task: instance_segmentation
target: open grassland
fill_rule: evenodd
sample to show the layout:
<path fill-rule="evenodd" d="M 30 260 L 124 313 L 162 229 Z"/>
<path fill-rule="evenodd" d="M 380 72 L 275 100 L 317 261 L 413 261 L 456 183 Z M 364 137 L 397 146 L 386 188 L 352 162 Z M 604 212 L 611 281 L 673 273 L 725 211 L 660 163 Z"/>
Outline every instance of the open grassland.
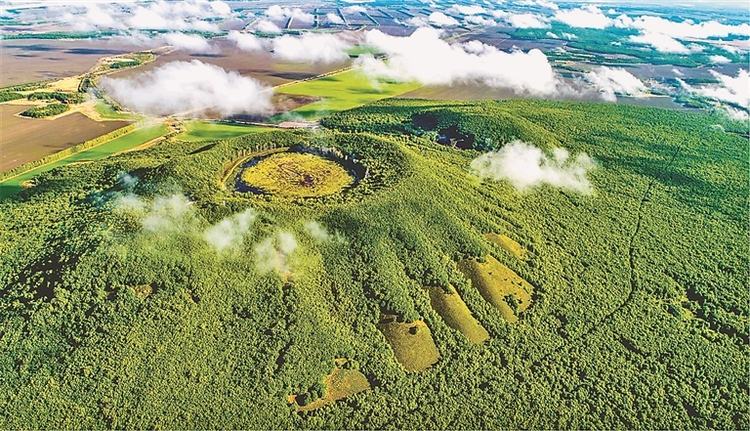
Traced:
<path fill-rule="evenodd" d="M 8 179 L 0 183 L 0 199 L 13 195 L 21 191 L 26 184 L 39 174 L 67 164 L 91 161 L 101 159 L 133 148 L 165 135 L 168 131 L 167 127 L 163 125 L 141 128 L 123 136 L 87 150 L 72 155 L 66 158 L 39 167 L 14 177 Z M 108 123 L 96 123 L 99 124 L 110 124 Z"/>
<path fill-rule="evenodd" d="M 450 293 L 446 293 L 444 289 L 440 287 L 426 287 L 429 291 L 430 301 L 432 307 L 438 313 L 448 326 L 459 331 L 472 343 L 476 344 L 481 343 L 489 338 L 489 335 L 485 328 L 476 320 L 467 306 L 455 289 Z"/>
<path fill-rule="evenodd" d="M 176 139 L 190 142 L 207 141 L 213 141 L 231 138 L 249 134 L 267 132 L 279 129 L 269 127 L 265 127 L 250 125 L 221 123 L 217 123 L 205 121 L 188 121 L 185 123 L 186 131 L 176 136 Z"/>
<path fill-rule="evenodd" d="M 0 104 L 0 121 L 2 125 L 2 131 L 0 135 L 0 172 L 6 171 L 23 164 L 43 157 L 61 150 L 106 134 L 129 124 L 121 121 L 96 122 L 79 113 L 73 113 L 53 120 L 22 118 L 16 115 L 30 106 Z"/>
<path fill-rule="evenodd" d="M 438 361 L 440 356 L 439 352 L 432 337 L 429 327 L 422 321 L 419 320 L 411 323 L 402 323 L 394 321 L 379 324 L 378 327 L 385 337 L 389 344 L 396 358 L 406 371 L 423 371 L 430 367 Z"/>
<path fill-rule="evenodd" d="M 462 261 L 458 267 L 466 277 L 470 279 L 473 287 L 477 289 L 485 299 L 499 309 L 502 316 L 509 322 L 513 323 L 518 321 L 519 315 L 531 305 L 532 285 L 510 269 L 498 261 L 491 254 L 485 257 L 486 262 L 479 262 L 473 259 Z"/>
<path fill-rule="evenodd" d="M 505 235 L 497 234 L 493 233 L 485 234 L 485 239 L 489 242 L 493 243 L 497 245 L 502 249 L 511 254 L 517 258 L 521 260 L 527 260 L 528 258 L 527 251 L 517 242 L 509 237 Z"/>
<path fill-rule="evenodd" d="M 355 70 L 349 70 L 344 72 L 323 77 L 309 81 L 297 83 L 279 88 L 276 92 L 324 98 L 321 100 L 295 109 L 290 112 L 291 116 L 298 115 L 307 120 L 316 120 L 332 112 L 349 109 L 417 89 L 422 85 L 415 83 L 401 83 L 387 82 L 374 80 Z"/>
<path fill-rule="evenodd" d="M 245 169 L 242 174 L 242 181 L 249 186 L 256 188 L 271 195 L 287 197 L 313 197 L 324 196 L 339 193 L 354 183 L 354 179 L 351 174 L 338 163 L 316 155 L 289 152 L 274 154 Z"/>
<path fill-rule="evenodd" d="M 326 405 L 328 405 L 356 394 L 370 389 L 370 384 L 366 377 L 360 371 L 352 369 L 347 369 L 337 366 L 332 373 L 326 376 L 323 382 L 325 389 L 324 393 L 317 399 L 309 401 L 310 394 L 298 395 L 289 396 L 289 402 L 297 404 L 297 411 L 311 411 Z"/>

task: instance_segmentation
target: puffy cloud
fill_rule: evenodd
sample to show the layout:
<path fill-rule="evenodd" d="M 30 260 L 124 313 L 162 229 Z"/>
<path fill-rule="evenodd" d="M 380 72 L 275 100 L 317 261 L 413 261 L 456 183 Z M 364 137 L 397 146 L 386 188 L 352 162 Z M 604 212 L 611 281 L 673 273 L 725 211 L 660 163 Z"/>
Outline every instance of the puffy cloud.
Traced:
<path fill-rule="evenodd" d="M 367 11 L 366 7 L 358 5 L 354 5 L 343 8 L 342 11 L 343 12 L 347 14 L 351 14 L 362 13 Z"/>
<path fill-rule="evenodd" d="M 178 49 L 184 50 L 193 53 L 209 53 L 218 51 L 215 47 L 211 46 L 209 42 L 205 38 L 200 35 L 196 34 L 172 33 L 168 33 L 163 36 L 166 43 Z"/>
<path fill-rule="evenodd" d="M 525 0 L 518 3 L 518 4 L 522 5 L 537 6 L 546 8 L 554 10 L 559 10 L 559 6 L 555 3 L 551 1 L 547 0 Z"/>
<path fill-rule="evenodd" d="M 144 232 L 163 237 L 176 233 L 183 233 L 189 230 L 195 220 L 191 201 L 185 196 L 181 194 L 175 194 L 167 196 L 158 196 L 149 202 L 132 193 L 127 193 L 114 198 L 114 211 L 137 214 L 141 227 Z"/>
<path fill-rule="evenodd" d="M 404 24 L 411 27 L 425 27 L 430 25 L 428 20 L 423 17 L 413 17 L 404 21 Z"/>
<path fill-rule="evenodd" d="M 633 35 L 629 38 L 631 42 L 635 43 L 651 45 L 655 49 L 660 52 L 671 53 L 690 54 L 691 50 L 680 42 L 668 35 L 659 33 L 649 33 L 651 32 L 639 35 Z"/>
<path fill-rule="evenodd" d="M 710 72 L 719 82 L 716 84 L 709 84 L 695 88 L 682 81 L 682 85 L 688 90 L 700 95 L 714 100 L 731 103 L 746 108 L 750 108 L 750 73 L 744 69 L 740 69 L 736 78 L 713 71 Z"/>
<path fill-rule="evenodd" d="M 266 273 L 274 271 L 284 276 L 291 272 L 289 260 L 291 256 L 299 246 L 296 239 L 292 233 L 281 231 L 275 235 L 267 238 L 254 247 L 254 253 L 258 270 L 262 273 Z"/>
<path fill-rule="evenodd" d="M 445 11 L 450 14 L 463 15 L 471 15 L 486 14 L 487 10 L 480 6 L 476 5 L 464 5 L 454 4 Z"/>
<path fill-rule="evenodd" d="M 190 0 L 175 2 L 169 2 L 162 0 L 158 0 L 143 5 L 139 5 L 130 10 L 129 16 L 126 21 L 129 26 L 139 29 L 160 29 L 183 30 L 218 31 L 218 26 L 206 20 L 221 18 L 227 18 L 231 16 L 231 8 L 225 3 L 221 1 L 208 1 Z"/>
<path fill-rule="evenodd" d="M 226 250 L 240 248 L 252 225 L 257 217 L 257 213 L 252 209 L 248 209 L 243 212 L 226 218 L 214 225 L 206 229 L 203 234 L 203 239 L 214 249 L 219 252 Z"/>
<path fill-rule="evenodd" d="M 729 25 L 720 23 L 715 21 L 711 21 L 696 23 L 691 20 L 687 20 L 680 22 L 671 21 L 660 17 L 645 15 L 630 21 L 628 26 L 645 32 L 658 33 L 670 36 L 674 38 L 698 38 L 721 37 L 728 37 L 729 35 L 750 36 L 750 24 L 745 23 L 738 25 Z"/>
<path fill-rule="evenodd" d="M 551 156 L 544 154 L 541 149 L 529 144 L 519 141 L 515 141 L 506 145 L 498 151 L 484 154 L 471 162 L 470 169 L 476 175 L 483 178 L 499 181 L 507 180 L 518 190 L 524 192 L 546 184 L 555 187 L 584 194 L 589 194 L 593 193 L 593 187 L 587 177 L 587 172 L 596 166 L 593 160 L 584 153 L 578 154 L 575 158 L 571 158 L 567 150 L 560 148 L 555 148 Z"/>
<path fill-rule="evenodd" d="M 709 57 L 709 59 L 712 63 L 716 64 L 731 63 L 731 59 L 721 55 L 714 55 Z"/>
<path fill-rule="evenodd" d="M 306 33 L 300 36 L 287 35 L 279 37 L 273 39 L 272 43 L 274 55 L 286 61 L 316 63 L 332 63 L 347 60 L 349 57 L 346 50 L 351 48 L 351 44 L 345 41 L 339 35 L 320 33 Z"/>
<path fill-rule="evenodd" d="M 249 52 L 261 50 L 263 49 L 263 45 L 258 37 L 252 34 L 247 33 L 243 33 L 236 31 L 230 31 L 227 37 L 228 40 L 235 43 L 236 46 L 241 50 Z"/>
<path fill-rule="evenodd" d="M 603 29 L 613 24 L 613 20 L 609 18 L 596 6 L 591 5 L 580 8 L 564 10 L 559 10 L 554 14 L 554 19 L 572 27 L 587 28 Z"/>
<path fill-rule="evenodd" d="M 465 23 L 470 24 L 483 26 L 488 27 L 496 26 L 498 24 L 494 20 L 478 15 L 471 15 L 464 18 Z"/>
<path fill-rule="evenodd" d="M 429 16 L 428 20 L 431 23 L 438 26 L 446 26 L 444 27 L 452 26 L 456 26 L 460 23 L 455 19 L 446 15 L 441 12 L 432 12 Z"/>
<path fill-rule="evenodd" d="M 552 32 L 548 32 L 547 31 L 546 36 L 554 39 L 559 39 L 559 36 Z"/>
<path fill-rule="evenodd" d="M 271 21 L 264 19 L 262 19 L 257 22 L 255 26 L 255 30 L 263 33 L 278 34 L 283 31 L 275 24 Z"/>
<path fill-rule="evenodd" d="M 298 8 L 291 9 L 286 7 L 282 7 L 278 5 L 273 5 L 267 9 L 264 13 L 269 19 L 276 21 L 284 20 L 290 18 L 307 23 L 311 23 L 314 22 L 314 15 L 305 12 Z"/>
<path fill-rule="evenodd" d="M 519 51 L 507 53 L 477 41 L 451 45 L 440 38 L 440 31 L 430 28 L 420 28 L 408 37 L 389 36 L 377 30 L 369 31 L 366 36 L 366 43 L 376 47 L 390 57 L 386 60 L 379 60 L 369 56 L 361 56 L 356 63 L 357 67 L 368 75 L 402 81 L 417 81 L 426 85 L 449 85 L 456 82 L 479 82 L 490 86 L 508 88 L 518 93 L 538 96 L 545 95 L 549 96 L 556 95 L 562 82 L 554 72 L 544 53 L 534 48 L 527 53 Z"/>
<path fill-rule="evenodd" d="M 271 108 L 272 91 L 254 79 L 240 76 L 237 72 L 228 72 L 219 67 L 194 60 L 190 62 L 172 62 L 155 69 L 130 78 L 118 79 L 106 77 L 101 82 L 104 89 L 116 100 L 123 105 L 133 110 L 159 116 L 170 115 L 186 116 L 198 113 L 215 112 L 223 116 L 245 113 L 259 113 L 268 112 Z"/>
<path fill-rule="evenodd" d="M 544 28 L 549 27 L 545 17 L 532 13 L 514 13 L 502 11 L 492 11 L 493 16 L 506 22 L 510 25 L 516 28 Z"/>
<path fill-rule="evenodd" d="M 616 101 L 616 94 L 635 96 L 643 95 L 646 90 L 645 85 L 636 77 L 624 69 L 611 68 L 604 66 L 600 66 L 597 70 L 589 72 L 584 76 L 587 81 L 593 84 L 607 101 Z"/>
<path fill-rule="evenodd" d="M 316 221 L 308 221 L 304 223 L 303 227 L 306 233 L 315 240 L 319 242 L 326 242 L 334 238 L 333 236 L 327 232 L 325 228 Z"/>
<path fill-rule="evenodd" d="M 337 14 L 333 13 L 328 13 L 327 12 L 326 17 L 329 22 L 333 24 L 344 24 L 344 20 Z"/>

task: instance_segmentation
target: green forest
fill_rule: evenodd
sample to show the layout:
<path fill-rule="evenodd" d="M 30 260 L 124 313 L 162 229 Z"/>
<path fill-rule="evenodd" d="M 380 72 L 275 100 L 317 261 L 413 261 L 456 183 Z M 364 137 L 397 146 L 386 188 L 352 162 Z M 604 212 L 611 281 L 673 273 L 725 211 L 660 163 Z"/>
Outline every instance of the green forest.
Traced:
<path fill-rule="evenodd" d="M 749 429 L 750 423 L 748 388 L 748 167 L 746 126 L 720 117 L 623 105 L 521 100 L 482 102 L 427 101 L 390 99 L 325 117 L 321 129 L 265 132 L 216 141 L 190 142 L 173 138 L 143 150 L 55 168 L 36 177 L 33 186 L 0 201 L 0 393 L 0 429 L 136 428 L 475 429 Z M 334 154 L 357 180 L 342 192 L 314 198 L 240 191 L 237 184 L 253 161 L 286 148 L 307 148 L 314 154 Z M 477 162 L 519 146 L 521 140 L 566 168 L 584 159 L 586 187 L 575 190 L 549 183 L 520 188 L 513 181 L 478 175 Z"/>

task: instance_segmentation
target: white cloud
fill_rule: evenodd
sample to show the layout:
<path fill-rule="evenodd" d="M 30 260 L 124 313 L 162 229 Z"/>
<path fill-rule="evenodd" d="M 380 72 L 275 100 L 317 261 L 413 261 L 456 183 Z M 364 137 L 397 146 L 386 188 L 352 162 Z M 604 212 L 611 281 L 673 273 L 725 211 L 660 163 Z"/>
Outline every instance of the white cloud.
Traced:
<path fill-rule="evenodd" d="M 643 32 L 661 33 L 676 38 L 697 38 L 720 37 L 727 37 L 730 35 L 737 35 L 750 37 L 750 24 L 745 23 L 738 25 L 727 25 L 714 21 L 702 22 L 697 24 L 690 20 L 686 20 L 678 23 L 659 17 L 645 15 L 633 20 L 629 27 L 641 30 Z"/>
<path fill-rule="evenodd" d="M 227 37 L 228 40 L 235 43 L 237 47 L 243 51 L 251 52 L 261 50 L 263 49 L 263 45 L 258 37 L 252 34 L 248 33 L 243 33 L 236 31 L 230 31 Z"/>
<path fill-rule="evenodd" d="M 300 36 L 285 35 L 280 37 L 274 38 L 272 42 L 274 55 L 283 60 L 295 62 L 320 63 L 332 63 L 347 60 L 349 57 L 346 50 L 351 48 L 351 44 L 343 40 L 339 35 L 323 33 L 305 33 Z"/>
<path fill-rule="evenodd" d="M 209 41 L 200 35 L 196 34 L 173 33 L 169 33 L 162 36 L 166 43 L 178 49 L 184 50 L 193 53 L 208 53 L 217 52 L 216 48 L 210 45 Z"/>
<path fill-rule="evenodd" d="M 236 249 L 241 246 L 245 238 L 250 232 L 250 228 L 257 217 L 257 213 L 252 209 L 248 209 L 243 212 L 224 219 L 218 223 L 206 229 L 203 234 L 203 239 L 214 249 L 219 252 L 230 249 Z"/>
<path fill-rule="evenodd" d="M 728 58 L 724 56 L 720 55 L 714 55 L 709 57 L 709 59 L 712 63 L 717 64 L 731 63 L 732 61 Z"/>
<path fill-rule="evenodd" d="M 735 120 L 746 121 L 750 119 L 750 113 L 747 111 L 737 109 L 730 106 L 725 106 L 724 108 L 727 114 L 730 118 Z"/>
<path fill-rule="evenodd" d="M 549 27 L 545 17 L 532 13 L 513 13 L 495 10 L 497 11 L 492 11 L 492 15 L 496 18 L 503 20 L 513 27 L 525 29 L 526 28 L 545 28 Z"/>
<path fill-rule="evenodd" d="M 537 96 L 557 94 L 562 83 L 553 70 L 545 55 L 539 50 L 533 49 L 526 53 L 520 51 L 507 53 L 477 41 L 451 45 L 440 39 L 440 31 L 430 28 L 419 28 L 409 37 L 399 37 L 387 35 L 377 30 L 369 31 L 366 35 L 366 43 L 376 47 L 390 57 L 386 60 L 379 60 L 369 56 L 360 56 L 356 63 L 357 67 L 368 75 L 403 81 L 416 81 L 428 85 L 448 85 L 459 82 L 479 82 L 489 86 L 508 88 L 518 93 Z"/>
<path fill-rule="evenodd" d="M 597 70 L 588 72 L 584 77 L 588 82 L 593 84 L 600 92 L 605 100 L 615 102 L 617 94 L 633 96 L 639 96 L 645 94 L 646 88 L 644 84 L 636 77 L 629 72 L 623 69 L 611 68 L 605 66 L 601 66 Z"/>
<path fill-rule="evenodd" d="M 713 71 L 710 73 L 720 82 L 716 84 L 708 84 L 700 87 L 694 88 L 690 86 L 683 81 L 682 84 L 686 89 L 700 95 L 714 100 L 732 103 L 745 108 L 750 108 L 750 73 L 746 70 L 740 68 L 736 78 Z"/>
<path fill-rule="evenodd" d="M 218 31 L 216 24 L 209 22 L 208 19 L 219 19 L 231 17 L 231 9 L 226 3 L 219 1 L 210 2 L 195 0 L 189 0 L 176 2 L 172 1 L 157 0 L 143 5 L 139 5 L 130 10 L 126 22 L 132 27 L 139 29 L 157 29 L 180 30 Z"/>
<path fill-rule="evenodd" d="M 326 17 L 329 22 L 333 24 L 344 24 L 344 20 L 337 14 L 333 13 L 328 13 L 327 12 Z"/>
<path fill-rule="evenodd" d="M 291 9 L 286 7 L 282 7 L 278 5 L 273 5 L 266 10 L 264 14 L 272 20 L 279 21 L 291 18 L 306 23 L 310 23 L 314 22 L 314 15 L 305 12 L 298 8 Z"/>
<path fill-rule="evenodd" d="M 672 71 L 675 75 L 676 76 L 681 77 L 685 74 L 678 69 L 677 68 L 673 68 Z"/>
<path fill-rule="evenodd" d="M 326 229 L 316 221 L 308 221 L 304 223 L 303 227 L 306 233 L 315 240 L 319 242 L 326 242 L 332 239 L 334 237 L 328 233 Z"/>
<path fill-rule="evenodd" d="M 273 22 L 266 19 L 262 19 L 257 22 L 255 26 L 255 30 L 264 33 L 274 34 L 278 34 L 283 31 L 275 24 Z"/>
<path fill-rule="evenodd" d="M 463 5 L 455 4 L 445 11 L 450 14 L 463 15 L 472 15 L 483 14 L 487 13 L 487 10 L 480 6 L 476 5 Z"/>
<path fill-rule="evenodd" d="M 554 10 L 558 10 L 559 6 L 555 3 L 551 1 L 547 0 L 524 0 L 517 3 L 520 5 L 527 5 L 534 6 L 534 5 Z"/>
<path fill-rule="evenodd" d="M 529 144 L 519 141 L 515 141 L 506 145 L 498 151 L 484 154 L 471 162 L 470 168 L 472 172 L 479 177 L 498 181 L 507 180 L 518 190 L 524 192 L 546 184 L 559 188 L 584 194 L 589 194 L 593 193 L 593 187 L 587 177 L 587 172 L 596 166 L 593 160 L 584 153 L 580 153 L 572 160 L 567 150 L 557 147 L 550 156 L 543 153 L 541 149 Z"/>
<path fill-rule="evenodd" d="M 113 203 L 115 211 L 137 214 L 139 221 L 144 232 L 163 237 L 176 233 L 183 233 L 190 230 L 195 221 L 192 209 L 192 202 L 185 196 L 181 194 L 175 194 L 168 196 L 157 196 L 150 203 L 132 193 L 117 196 Z"/>
<path fill-rule="evenodd" d="M 630 36 L 629 40 L 634 43 L 651 45 L 655 49 L 660 52 L 671 53 L 690 54 L 691 50 L 680 42 L 668 35 L 660 33 L 649 33 L 651 32 L 638 35 L 634 35 Z"/>
<path fill-rule="evenodd" d="M 365 12 L 367 11 L 366 7 L 361 6 L 357 5 L 346 7 L 341 10 L 346 14 L 355 14 Z"/>
<path fill-rule="evenodd" d="M 554 14 L 554 19 L 572 27 L 603 29 L 613 24 L 613 20 L 609 18 L 596 6 L 591 5 L 580 8 L 564 10 L 559 10 Z"/>
<path fill-rule="evenodd" d="M 485 27 L 492 27 L 498 25 L 494 20 L 478 15 L 471 15 L 464 18 L 465 23 L 468 24 L 477 25 Z"/>
<path fill-rule="evenodd" d="M 405 23 L 404 24 L 411 27 L 425 27 L 430 25 L 428 20 L 423 17 L 412 17 L 403 22 Z"/>
<path fill-rule="evenodd" d="M 104 89 L 116 100 L 123 105 L 133 110 L 159 116 L 172 115 L 185 116 L 209 112 L 216 112 L 223 116 L 245 113 L 263 113 L 271 110 L 272 91 L 254 79 L 240 76 L 237 72 L 228 72 L 219 67 L 194 60 L 190 62 L 172 62 L 155 69 L 130 78 L 118 79 L 106 77 L 101 82 Z"/>
<path fill-rule="evenodd" d="M 554 39 L 559 39 L 559 36 L 552 32 L 548 32 L 547 31 L 546 36 Z"/>
<path fill-rule="evenodd" d="M 438 26 L 445 26 L 443 27 L 452 26 L 456 26 L 460 23 L 455 19 L 446 15 L 441 12 L 432 12 L 429 16 L 428 20 L 431 23 Z"/>
<path fill-rule="evenodd" d="M 283 276 L 287 275 L 291 270 L 289 261 L 291 256 L 298 248 L 298 244 L 293 234 L 285 231 L 280 231 L 275 235 L 267 238 L 254 247 L 254 253 L 258 270 L 262 273 L 266 273 L 274 271 Z"/>

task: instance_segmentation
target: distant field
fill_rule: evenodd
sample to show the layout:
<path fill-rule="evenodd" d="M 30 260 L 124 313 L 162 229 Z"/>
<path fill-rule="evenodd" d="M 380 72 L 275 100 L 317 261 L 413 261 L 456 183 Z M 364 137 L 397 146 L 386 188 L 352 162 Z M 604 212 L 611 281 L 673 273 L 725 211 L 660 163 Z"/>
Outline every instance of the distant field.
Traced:
<path fill-rule="evenodd" d="M 21 118 L 16 115 L 30 106 L 1 104 L 0 109 L 0 122 L 2 129 L 0 136 L 0 172 L 4 172 L 28 162 L 40 159 L 61 150 L 106 134 L 112 131 L 125 126 L 130 123 L 123 121 L 96 122 L 80 113 L 73 113 L 53 120 Z"/>
<path fill-rule="evenodd" d="M 306 105 L 291 111 L 307 120 L 314 120 L 333 112 L 354 108 L 368 103 L 416 90 L 422 84 L 414 83 L 392 83 L 379 81 L 374 83 L 372 79 L 354 70 L 345 72 L 279 88 L 276 92 L 325 98 L 323 100 Z"/>
<path fill-rule="evenodd" d="M 101 145 L 57 161 L 53 163 L 36 168 L 23 174 L 0 183 L 0 199 L 17 193 L 22 190 L 22 183 L 31 180 L 35 176 L 41 173 L 70 163 L 87 161 L 100 159 L 138 146 L 164 135 L 168 132 L 167 126 L 162 125 L 141 129 L 128 134 Z"/>
<path fill-rule="evenodd" d="M 276 130 L 275 128 L 255 126 L 251 125 L 233 124 L 216 123 L 204 121 L 192 121 L 185 123 L 187 131 L 177 136 L 178 139 L 190 142 L 216 140 L 220 140 L 249 134 L 266 132 Z"/>

